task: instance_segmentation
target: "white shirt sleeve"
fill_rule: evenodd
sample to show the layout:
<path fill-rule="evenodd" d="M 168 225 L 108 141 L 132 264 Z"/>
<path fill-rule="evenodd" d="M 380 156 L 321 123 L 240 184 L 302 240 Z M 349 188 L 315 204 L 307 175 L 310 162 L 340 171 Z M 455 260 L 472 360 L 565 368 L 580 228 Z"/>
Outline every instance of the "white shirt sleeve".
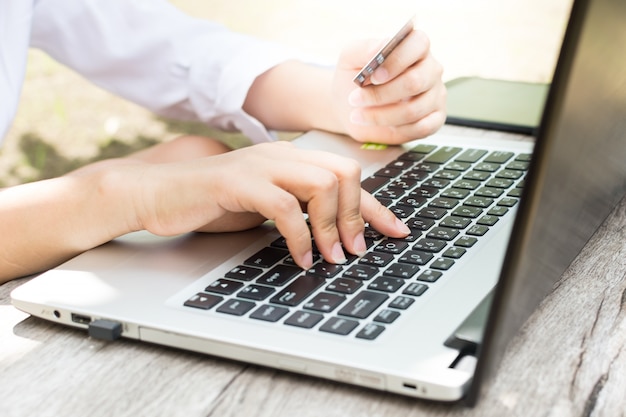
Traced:
<path fill-rule="evenodd" d="M 221 129 L 241 131 L 255 143 L 274 139 L 260 122 L 244 112 L 242 107 L 249 88 L 256 77 L 272 67 L 295 56 L 284 48 L 255 38 L 232 32 L 213 22 L 190 17 L 163 0 L 40 0 L 35 3 L 30 45 L 41 49 L 101 87 L 166 117 L 201 121 Z"/>

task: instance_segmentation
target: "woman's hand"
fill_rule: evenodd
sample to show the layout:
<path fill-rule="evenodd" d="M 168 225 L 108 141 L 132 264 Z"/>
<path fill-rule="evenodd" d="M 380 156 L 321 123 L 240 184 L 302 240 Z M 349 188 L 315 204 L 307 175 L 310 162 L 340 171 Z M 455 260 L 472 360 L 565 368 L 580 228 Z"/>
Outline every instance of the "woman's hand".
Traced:
<path fill-rule="evenodd" d="M 277 228 L 284 237 L 295 261 L 305 269 L 312 265 L 311 231 L 321 255 L 330 262 L 345 263 L 344 249 L 353 254 L 362 254 L 366 249 L 364 237 L 364 223 L 368 222 L 380 232 L 393 237 L 403 237 L 409 233 L 408 228 L 374 198 L 360 188 L 360 168 L 355 161 L 325 152 L 298 149 L 290 143 L 278 142 L 257 145 L 210 157 L 186 161 L 181 163 L 127 165 L 128 176 L 138 178 L 133 205 L 140 228 L 161 235 L 170 235 L 195 230 L 215 232 L 243 230 L 259 225 L 267 219 L 274 220 Z M 303 213 L 308 213 L 311 230 L 308 226 Z"/>
<path fill-rule="evenodd" d="M 358 141 L 397 144 L 428 136 L 440 128 L 445 120 L 446 89 L 442 79 L 442 67 L 433 57 L 430 51 L 430 41 L 422 31 L 413 30 L 373 73 L 369 85 L 360 88 L 352 81 L 355 76 L 384 43 L 380 41 L 366 41 L 355 43 L 344 50 L 339 60 L 334 79 L 333 88 L 335 108 L 344 131 Z"/>

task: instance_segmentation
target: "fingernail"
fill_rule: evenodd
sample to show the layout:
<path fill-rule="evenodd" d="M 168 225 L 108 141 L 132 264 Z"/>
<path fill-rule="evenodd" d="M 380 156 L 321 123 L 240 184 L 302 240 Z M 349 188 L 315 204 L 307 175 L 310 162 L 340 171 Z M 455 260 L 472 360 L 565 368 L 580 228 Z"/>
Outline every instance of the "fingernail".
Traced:
<path fill-rule="evenodd" d="M 333 246 L 331 253 L 332 258 L 332 262 L 338 264 L 343 264 L 347 262 L 347 260 L 343 251 L 341 244 L 337 241 Z"/>
<path fill-rule="evenodd" d="M 361 89 L 358 88 L 354 90 L 349 94 L 348 101 L 351 106 L 358 107 L 363 106 L 365 103 L 363 95 Z"/>
<path fill-rule="evenodd" d="M 361 256 L 365 255 L 367 248 L 364 236 L 361 232 L 356 237 L 353 244 L 356 255 Z"/>
<path fill-rule="evenodd" d="M 399 219 L 396 218 L 396 226 L 400 232 L 407 234 L 410 234 L 411 232 L 410 228 L 404 223 Z"/>
<path fill-rule="evenodd" d="M 313 258 L 312 251 L 309 251 L 303 255 L 300 260 L 300 266 L 304 269 L 306 270 L 312 267 L 313 263 Z"/>
<path fill-rule="evenodd" d="M 389 74 L 387 70 L 383 67 L 378 67 L 374 72 L 371 77 L 371 80 L 373 84 L 382 84 L 388 81 L 389 78 Z"/>

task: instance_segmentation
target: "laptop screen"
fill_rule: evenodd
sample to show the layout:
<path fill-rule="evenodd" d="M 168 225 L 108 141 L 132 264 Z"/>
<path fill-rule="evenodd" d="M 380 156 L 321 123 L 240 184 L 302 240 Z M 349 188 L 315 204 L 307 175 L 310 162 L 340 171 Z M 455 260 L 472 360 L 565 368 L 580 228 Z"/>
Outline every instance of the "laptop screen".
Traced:
<path fill-rule="evenodd" d="M 531 165 L 500 281 L 497 286 L 473 383 L 466 400 L 471 404 L 476 401 L 481 381 L 494 374 L 508 343 L 561 277 L 563 273 L 589 239 L 626 193 L 626 54 L 626 3 L 622 0 L 575 0 L 540 128 Z"/>

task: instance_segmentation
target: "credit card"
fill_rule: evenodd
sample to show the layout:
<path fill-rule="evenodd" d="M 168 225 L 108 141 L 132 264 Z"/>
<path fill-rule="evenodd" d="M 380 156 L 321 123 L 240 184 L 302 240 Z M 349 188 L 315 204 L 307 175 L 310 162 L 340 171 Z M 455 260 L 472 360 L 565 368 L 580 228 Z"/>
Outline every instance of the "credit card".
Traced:
<path fill-rule="evenodd" d="M 366 85 L 367 81 L 375 70 L 382 64 L 389 55 L 413 29 L 414 25 L 413 21 L 414 18 L 412 18 L 387 42 L 360 71 L 355 77 L 353 81 L 358 85 L 362 87 Z"/>

